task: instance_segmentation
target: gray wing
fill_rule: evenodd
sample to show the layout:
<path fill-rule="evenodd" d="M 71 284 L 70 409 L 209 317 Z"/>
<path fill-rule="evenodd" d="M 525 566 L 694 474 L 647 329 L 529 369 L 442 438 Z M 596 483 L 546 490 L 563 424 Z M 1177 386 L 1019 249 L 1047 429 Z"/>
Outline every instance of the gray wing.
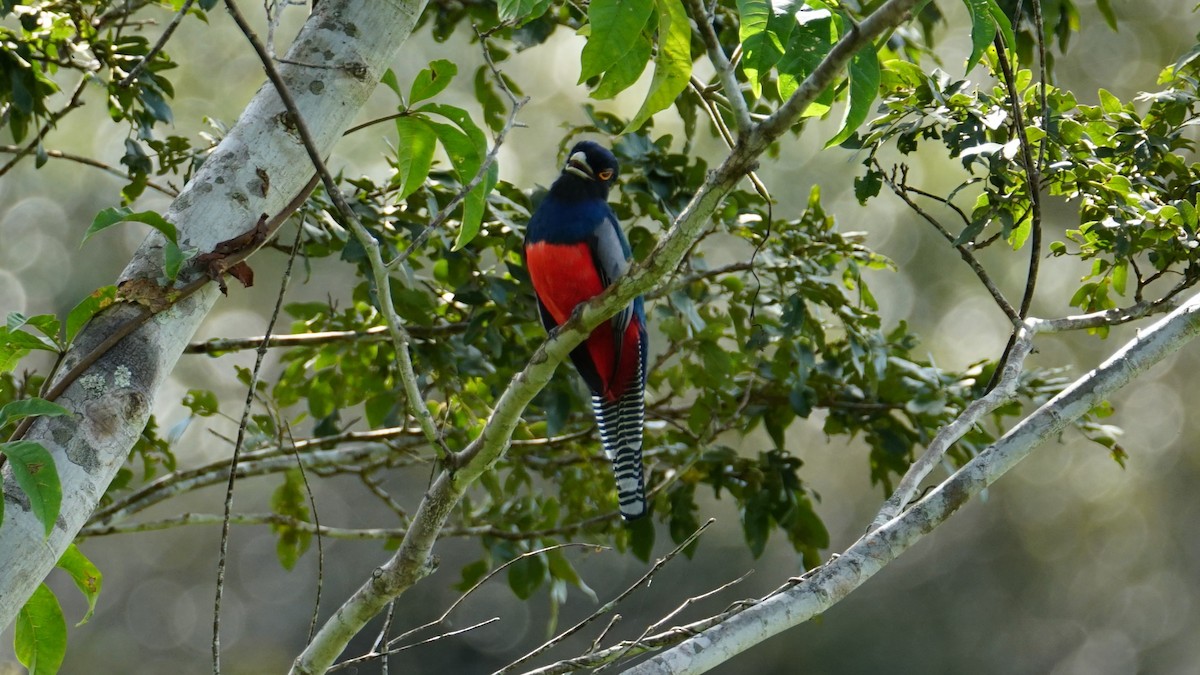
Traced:
<path fill-rule="evenodd" d="M 590 244 L 602 284 L 606 288 L 614 283 L 629 268 L 630 247 L 614 216 L 610 211 L 607 218 L 595 230 Z M 617 354 L 621 353 L 621 341 L 633 315 L 632 303 L 612 318 L 612 323 L 616 339 Z"/>

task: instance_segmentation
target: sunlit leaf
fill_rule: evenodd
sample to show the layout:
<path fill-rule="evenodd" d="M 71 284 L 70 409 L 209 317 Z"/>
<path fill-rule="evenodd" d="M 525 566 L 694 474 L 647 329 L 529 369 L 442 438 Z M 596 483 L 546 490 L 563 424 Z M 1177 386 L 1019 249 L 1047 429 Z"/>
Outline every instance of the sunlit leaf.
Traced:
<path fill-rule="evenodd" d="M 88 602 L 88 609 L 85 615 L 76 625 L 83 625 L 92 617 L 102 587 L 103 577 L 98 568 L 72 543 L 63 554 L 57 563 L 57 567 L 67 572 Z"/>
<path fill-rule="evenodd" d="M 655 69 L 649 92 L 641 107 L 621 133 L 627 134 L 637 130 L 654 114 L 670 106 L 686 87 L 691 74 L 692 64 L 690 49 L 691 41 L 691 30 L 687 15 L 680 0 L 654 0 L 658 18 L 658 50 L 655 60 Z"/>
<path fill-rule="evenodd" d="M 43 582 L 21 609 L 16 619 L 14 633 L 14 652 L 19 662 L 27 668 L 29 675 L 54 675 L 60 668 L 65 656 L 67 641 L 67 628 L 60 604 L 52 591 Z"/>

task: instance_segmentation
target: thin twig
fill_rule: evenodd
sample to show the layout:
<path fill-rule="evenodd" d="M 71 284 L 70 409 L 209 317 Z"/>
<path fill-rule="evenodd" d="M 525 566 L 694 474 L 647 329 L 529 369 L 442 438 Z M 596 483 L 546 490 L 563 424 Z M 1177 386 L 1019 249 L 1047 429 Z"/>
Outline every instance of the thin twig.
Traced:
<path fill-rule="evenodd" d="M 258 350 L 247 388 L 247 394 L 238 428 L 237 436 L 229 466 L 229 474 L 224 501 L 224 518 L 220 541 L 213 615 L 212 657 L 214 675 L 220 675 L 220 614 L 226 568 L 230 529 L 228 519 L 232 513 L 238 461 L 244 446 L 246 432 L 263 363 L 268 350 L 264 343 Z M 292 267 L 302 242 L 304 229 L 298 227 L 291 254 L 284 269 L 274 307 L 266 326 L 265 335 L 270 335 L 279 317 L 291 276 Z"/>
<path fill-rule="evenodd" d="M 1025 359 L 1033 348 L 1033 338 L 1036 331 L 1027 320 L 1017 332 L 1009 358 L 1002 364 L 1003 372 L 996 383 L 985 395 L 973 401 L 951 422 L 940 429 L 919 458 L 910 466 L 868 528 L 868 534 L 880 528 L 897 516 L 916 493 L 921 482 L 939 464 L 950 447 L 991 412 L 1015 398 Z"/>
<path fill-rule="evenodd" d="M 748 108 L 730 62 L 726 55 L 712 24 L 710 17 L 699 0 L 687 0 L 687 5 L 694 23 L 706 47 L 709 58 L 715 69 L 724 89 L 733 114 L 739 138 L 748 133 L 753 125 Z"/>
<path fill-rule="evenodd" d="M 390 339 L 389 328 L 385 326 L 376 326 L 363 330 L 329 331 L 309 333 L 287 334 L 269 336 L 267 343 L 268 348 L 287 348 L 305 346 L 317 346 L 334 343 L 359 341 L 364 342 L 386 341 Z M 202 354 L 217 355 L 257 348 L 264 340 L 263 336 L 239 338 L 214 338 L 189 344 L 184 350 L 184 354 Z M 456 322 L 426 327 L 414 326 L 409 329 L 410 337 L 429 340 L 461 333 L 467 328 L 467 322 Z"/>
<path fill-rule="evenodd" d="M 1006 298 L 979 261 L 964 244 L 957 243 L 956 238 L 941 223 L 912 200 L 907 194 L 909 190 L 906 181 L 906 169 L 902 169 L 902 179 L 897 183 L 894 174 L 890 175 L 873 159 L 874 166 L 893 193 L 908 205 L 912 210 L 935 228 L 944 239 L 951 243 L 978 278 L 1001 310 L 1011 322 L 1019 322 L 1020 317 L 1017 311 Z"/>
<path fill-rule="evenodd" d="M 147 53 L 123 79 L 119 81 L 118 86 L 122 88 L 128 87 L 157 56 L 171 37 L 183 18 L 189 12 L 194 0 L 186 0 L 166 27 L 163 33 Z"/>
<path fill-rule="evenodd" d="M 555 544 L 523 553 L 504 563 L 492 570 L 461 595 L 437 619 L 416 627 L 389 641 L 387 645 L 389 648 L 406 638 L 416 633 L 444 622 L 455 609 L 480 587 L 513 564 L 530 557 L 565 548 L 590 548 L 596 551 L 611 551 L 610 547 L 586 543 L 573 543 Z"/>
<path fill-rule="evenodd" d="M 710 518 L 670 552 L 657 560 L 653 566 L 641 577 L 615 598 L 596 610 L 592 614 L 530 652 L 497 671 L 492 675 L 502 675 L 513 671 L 521 664 L 549 650 L 590 623 L 597 618 L 612 611 L 620 602 L 644 585 L 648 585 L 649 582 L 660 569 L 699 538 L 702 533 L 714 523 L 716 519 Z"/>
<path fill-rule="evenodd" d="M 662 625 L 670 621 L 681 612 L 693 604 L 724 591 L 746 579 L 755 570 L 751 569 L 747 571 L 740 576 L 716 588 L 696 596 L 687 599 L 674 610 L 664 617 L 648 627 L 634 640 L 629 642 L 625 648 L 614 656 L 606 663 L 596 668 L 593 672 L 600 672 L 628 656 L 630 652 L 643 642 L 646 638 L 661 629 Z M 744 602 L 735 604 L 736 607 L 746 606 Z"/>
<path fill-rule="evenodd" d="M 129 173 L 100 161 L 84 156 L 57 150 L 44 150 L 45 155 L 51 158 L 67 160 L 102 170 L 114 176 L 128 180 L 132 180 L 133 176 Z M 146 186 L 167 196 L 172 197 L 178 196 L 178 191 L 170 186 L 165 186 L 152 181 L 147 181 Z M 0 153 L 9 154 L 20 154 L 28 151 L 18 146 L 12 145 L 0 145 Z"/>
<path fill-rule="evenodd" d="M 10 161 L 0 168 L 0 177 L 4 176 L 20 161 L 27 155 L 35 150 L 52 128 L 66 115 L 83 104 L 79 101 L 88 82 L 88 77 L 84 76 L 77 85 L 68 102 L 64 107 L 52 113 L 31 141 L 22 149 L 18 150 Z"/>
<path fill-rule="evenodd" d="M 331 666 L 326 672 L 333 672 L 378 658 L 383 657 L 450 637 L 456 636 L 485 626 L 500 620 L 500 617 L 493 617 L 463 628 L 451 631 L 408 645 L 389 650 L 379 654 L 369 654 L 354 658 Z"/>
<path fill-rule="evenodd" d="M 315 537 L 317 546 L 317 569 L 316 590 L 313 610 L 310 619 L 309 630 L 306 639 L 306 643 L 311 641 L 315 632 L 320 609 L 323 588 L 324 572 L 324 540 L 320 532 L 320 520 L 314 494 L 294 437 L 292 433 L 292 426 L 282 416 L 276 413 L 277 417 L 282 420 L 280 425 L 282 433 L 279 442 L 283 445 L 282 435 L 287 435 L 288 445 L 292 450 L 292 455 L 305 487 L 313 519 L 313 523 L 317 530 Z M 298 232 L 303 232 L 303 221 L 298 228 Z M 268 335 L 264 341 L 270 340 Z"/>

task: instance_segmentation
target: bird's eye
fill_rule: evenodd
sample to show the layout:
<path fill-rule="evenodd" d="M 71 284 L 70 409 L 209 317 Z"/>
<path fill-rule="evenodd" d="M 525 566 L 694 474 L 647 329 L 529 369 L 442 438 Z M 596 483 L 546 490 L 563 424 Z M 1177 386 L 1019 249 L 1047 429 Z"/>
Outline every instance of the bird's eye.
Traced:
<path fill-rule="evenodd" d="M 607 181 L 611 179 L 614 173 L 612 169 L 605 169 L 600 171 L 597 175 L 599 179 L 603 181 Z"/>

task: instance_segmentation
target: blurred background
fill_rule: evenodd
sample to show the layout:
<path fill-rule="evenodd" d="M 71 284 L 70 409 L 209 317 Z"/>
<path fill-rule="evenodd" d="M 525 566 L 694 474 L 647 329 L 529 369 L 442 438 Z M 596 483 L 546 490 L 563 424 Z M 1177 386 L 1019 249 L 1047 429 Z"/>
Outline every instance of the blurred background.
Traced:
<path fill-rule="evenodd" d="M 1101 448 L 1070 432 L 1053 441 L 830 612 L 723 665 L 722 673 L 1196 673 L 1200 667 L 1200 536 L 1200 455 L 1186 405 L 1197 400 L 1193 378 L 1200 363 L 1200 346 L 1192 345 L 1131 384 L 1113 400 L 1130 457 L 1124 470 Z M 778 160 L 764 160 L 761 174 L 780 202 L 776 215 L 797 213 L 815 181 L 843 231 L 866 231 L 868 246 L 894 260 L 898 269 L 870 277 L 888 323 L 907 320 L 937 364 L 950 369 L 1001 353 L 1007 325 L 955 252 L 898 201 L 882 197 L 860 208 L 851 191 L 859 161 L 845 149 L 820 150 L 840 115 L 833 120 L 785 146 Z M 206 526 L 90 539 L 81 548 L 104 573 L 104 589 L 93 620 L 72 630 L 64 673 L 211 673 L 209 650 L 219 529 Z M 97 210 L 117 204 L 121 180 L 76 164 L 53 160 L 37 171 L 30 160 L 0 182 L 0 312 L 64 313 L 93 288 L 112 283 L 145 233 L 135 224 L 111 229 L 80 250 L 78 243 Z M 316 589 L 315 546 L 290 573 L 280 568 L 269 528 L 234 529 L 222 618 L 223 671 L 227 673 L 282 672 L 303 646 Z M 1092 104 L 1101 86 L 1125 100 L 1154 87 L 1157 72 L 1196 44 L 1192 2 L 1164 0 L 1151 3 L 1113 3 L 1121 28 L 1114 34 L 1088 3 L 1081 3 L 1083 29 L 1057 62 L 1056 83 Z M 735 600 L 761 595 L 799 571 L 799 559 L 777 534 L 760 560 L 749 557 L 732 504 L 713 500 L 700 515 L 717 519 L 691 560 L 679 557 L 616 610 L 624 617 L 608 640 L 633 637 L 683 601 L 755 570 L 745 581 L 684 611 L 681 622 L 708 616 Z M 567 126 L 584 123 L 585 90 L 575 84 L 582 39 L 560 30 L 539 48 L 513 56 L 502 68 L 533 98 L 499 155 L 501 177 L 525 189 L 551 182 L 558 171 L 557 146 Z M 179 63 L 174 133 L 195 138 L 206 129 L 205 116 L 230 126 L 263 79 L 257 60 L 223 11 L 213 11 L 210 25 L 185 20 L 168 50 Z M 492 672 L 546 640 L 549 604 L 544 589 L 526 603 L 515 599 L 501 575 L 485 586 L 428 636 L 497 616 L 501 622 L 394 656 L 393 667 L 408 672 Z M 790 429 L 832 538 L 831 554 L 857 540 L 884 495 L 869 484 L 864 446 L 824 437 L 820 412 Z M 220 357 L 184 356 L 155 408 L 161 427 L 169 428 L 187 415 L 178 402 L 187 389 L 201 387 L 234 401 L 244 396 L 232 368 L 252 365 L 252 352 Z M 261 335 L 283 257 L 268 253 L 255 258 L 258 286 L 232 289 L 196 337 Z M 443 568 L 404 596 L 396 617 L 400 630 L 434 619 L 458 597 L 459 561 L 478 554 L 478 542 L 451 539 L 437 545 Z M 47 138 L 47 148 L 72 151 L 117 164 L 125 133 L 108 125 L 104 101 L 94 95 Z M 326 540 L 322 619 L 390 555 L 379 542 Z M 388 527 L 393 521 L 351 479 L 319 481 L 316 493 L 322 524 Z M 1094 367 L 1133 333 L 1122 328 L 1103 341 L 1083 335 L 1041 337 L 1034 364 L 1069 366 L 1076 376 Z M 567 552 L 602 603 L 620 593 L 648 568 L 631 556 L 581 549 Z M 468 74 L 481 58 L 462 27 L 448 43 L 434 43 L 426 31 L 414 36 L 393 68 L 403 84 L 434 58 L 451 58 Z M 1059 258 L 1044 266 L 1038 317 L 1069 314 L 1067 285 L 1077 281 L 1084 269 Z M 348 175 L 384 172 L 377 137 L 362 133 L 342 143 L 330 165 Z M 943 1 L 950 23 L 942 26 L 938 52 L 946 70 L 957 77 L 969 46 L 962 6 Z M 186 431 L 177 455 L 188 466 L 227 456 L 228 447 L 197 422 Z M 158 506 L 147 519 L 187 512 L 220 513 L 223 490 L 209 489 Z M 932 191 L 958 183 L 960 166 L 926 156 L 913 181 Z M 1026 256 L 984 255 L 984 262 L 1011 293 L 1023 283 Z M 341 293 L 336 271 L 290 288 L 288 301 L 321 300 Z M 264 511 L 275 481 L 246 480 L 238 484 L 236 510 Z M 558 622 L 563 628 L 595 611 L 599 603 L 572 589 Z M 580 654 L 609 620 L 605 618 L 534 665 Z M 72 624 L 86 608 L 67 580 L 51 578 Z M 10 629 L 0 634 L 0 675 L 17 671 Z M 632 114 L 644 89 L 637 87 L 598 108 Z M 1071 208 L 1050 211 L 1048 241 L 1077 222 Z M 407 507 L 418 503 L 425 476 L 394 485 Z M 460 75 L 449 101 L 474 110 L 469 76 Z M 394 112 L 391 93 L 377 94 L 362 120 Z M 658 132 L 682 133 L 671 112 L 655 118 Z M 148 191 L 138 208 L 164 210 L 166 200 Z M 714 164 L 722 150 L 707 137 L 697 147 Z M 367 651 L 378 623 L 346 655 Z M 753 435 L 744 442 L 749 452 L 767 444 Z M 663 531 L 655 555 L 671 548 Z M 356 672 L 379 672 L 374 663 Z"/>

